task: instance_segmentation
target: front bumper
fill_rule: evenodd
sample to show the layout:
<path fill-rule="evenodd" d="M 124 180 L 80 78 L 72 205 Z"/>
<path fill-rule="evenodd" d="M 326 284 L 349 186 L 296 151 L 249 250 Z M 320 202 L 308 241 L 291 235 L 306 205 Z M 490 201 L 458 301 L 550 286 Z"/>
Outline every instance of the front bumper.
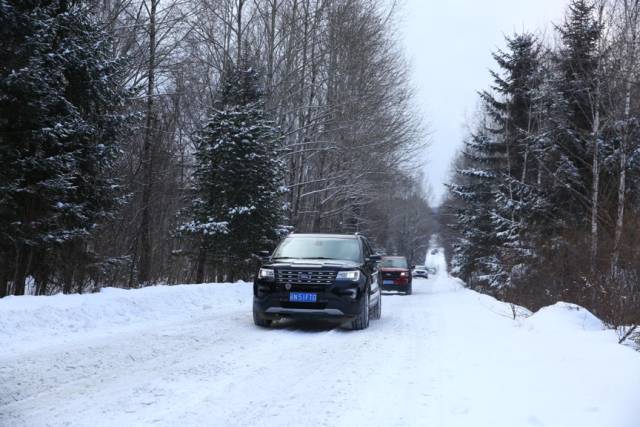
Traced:
<path fill-rule="evenodd" d="M 405 284 L 392 284 L 382 285 L 381 288 L 384 292 L 385 291 L 406 292 L 411 285 L 412 284 L 409 283 Z"/>
<path fill-rule="evenodd" d="M 256 314 L 265 319 L 272 320 L 283 318 L 295 318 L 299 319 L 312 318 L 319 318 L 340 321 L 352 319 L 360 313 L 363 291 L 363 287 L 357 283 L 347 284 L 334 284 L 321 291 L 313 289 L 307 290 L 317 294 L 317 302 L 310 303 L 294 302 L 289 302 L 289 295 L 290 291 L 299 292 L 305 292 L 306 290 L 296 287 L 290 290 L 281 289 L 280 285 L 256 282 L 254 286 L 253 310 Z"/>
<path fill-rule="evenodd" d="M 271 315 L 283 317 L 321 317 L 321 318 L 332 317 L 340 318 L 345 317 L 345 313 L 338 309 L 332 308 L 319 309 L 301 308 L 268 307 L 264 313 L 264 315 Z"/>

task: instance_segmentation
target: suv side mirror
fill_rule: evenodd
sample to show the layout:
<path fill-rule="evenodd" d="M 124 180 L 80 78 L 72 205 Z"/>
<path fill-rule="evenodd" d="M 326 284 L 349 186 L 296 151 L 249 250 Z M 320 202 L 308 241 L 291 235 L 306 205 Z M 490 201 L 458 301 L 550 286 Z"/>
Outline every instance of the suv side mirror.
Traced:
<path fill-rule="evenodd" d="M 413 270 L 417 267 L 414 265 L 412 265 L 411 268 Z"/>
<path fill-rule="evenodd" d="M 256 252 L 254 255 L 262 259 L 265 259 L 270 257 L 271 253 L 268 251 L 258 251 L 260 252 Z"/>
<path fill-rule="evenodd" d="M 377 254 L 373 254 L 375 255 L 370 255 L 367 259 L 367 261 L 372 262 L 379 262 L 382 260 L 382 256 Z"/>

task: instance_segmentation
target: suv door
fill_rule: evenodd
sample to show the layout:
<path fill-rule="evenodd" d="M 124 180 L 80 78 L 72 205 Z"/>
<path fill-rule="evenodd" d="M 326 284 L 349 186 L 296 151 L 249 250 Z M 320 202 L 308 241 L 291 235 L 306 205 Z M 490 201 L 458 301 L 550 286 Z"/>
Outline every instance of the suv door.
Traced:
<path fill-rule="evenodd" d="M 363 251 L 365 259 L 365 263 L 364 267 L 366 271 L 370 278 L 370 294 L 374 294 L 378 293 L 379 289 L 378 276 L 379 278 L 378 263 L 368 261 L 369 257 L 374 254 L 374 253 L 369 243 L 365 238 L 361 238 L 363 246 Z"/>

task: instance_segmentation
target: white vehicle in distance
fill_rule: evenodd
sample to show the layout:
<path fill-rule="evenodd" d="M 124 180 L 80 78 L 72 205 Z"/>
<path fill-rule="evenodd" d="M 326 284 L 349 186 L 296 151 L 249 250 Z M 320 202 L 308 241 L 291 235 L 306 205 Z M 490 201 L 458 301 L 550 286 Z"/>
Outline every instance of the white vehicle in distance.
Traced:
<path fill-rule="evenodd" d="M 415 266 L 415 267 L 412 271 L 413 278 L 414 277 L 419 277 L 427 279 L 428 277 L 428 271 L 426 267 L 427 266 L 420 265 L 419 266 Z"/>

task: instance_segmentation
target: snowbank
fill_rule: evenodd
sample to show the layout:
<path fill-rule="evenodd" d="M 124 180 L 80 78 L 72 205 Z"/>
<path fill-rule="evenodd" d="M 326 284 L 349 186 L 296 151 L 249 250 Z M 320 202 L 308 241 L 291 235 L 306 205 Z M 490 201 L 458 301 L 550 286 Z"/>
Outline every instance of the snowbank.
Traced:
<path fill-rule="evenodd" d="M 155 286 L 133 290 L 128 290 L 113 288 L 104 288 L 99 293 L 44 296 L 12 296 L 0 299 L 0 356 L 5 353 L 39 347 L 49 343 L 78 338 L 94 331 L 107 332 L 116 328 L 146 326 L 151 322 L 169 321 L 173 319 L 185 320 L 202 314 L 206 310 L 219 310 L 235 306 L 246 298 L 246 288 L 251 284 L 239 282 L 235 284 L 218 284 Z"/>
<path fill-rule="evenodd" d="M 533 329 L 544 331 L 555 331 L 562 330 L 567 332 L 576 331 L 601 331 L 605 329 L 603 322 L 586 309 L 578 305 L 564 302 L 559 302 L 551 306 L 543 307 L 527 319 L 526 323 Z"/>

